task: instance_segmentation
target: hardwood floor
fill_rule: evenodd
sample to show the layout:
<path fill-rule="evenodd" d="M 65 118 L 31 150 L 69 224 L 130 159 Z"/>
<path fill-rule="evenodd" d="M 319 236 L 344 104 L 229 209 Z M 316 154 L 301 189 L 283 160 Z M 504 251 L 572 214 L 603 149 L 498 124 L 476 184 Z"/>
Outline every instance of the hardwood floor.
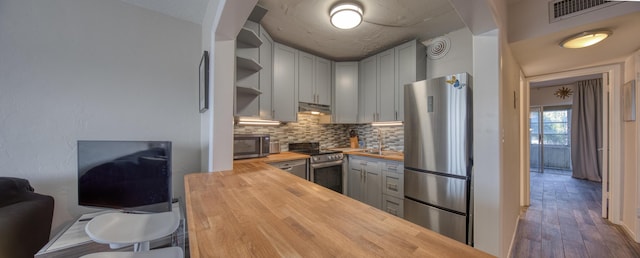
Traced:
<path fill-rule="evenodd" d="M 640 257 L 640 244 L 636 243 L 626 235 L 622 228 L 612 224 L 601 217 L 601 183 L 575 179 L 563 173 L 539 173 L 531 172 L 531 207 L 523 208 L 511 257 L 632 257 Z"/>

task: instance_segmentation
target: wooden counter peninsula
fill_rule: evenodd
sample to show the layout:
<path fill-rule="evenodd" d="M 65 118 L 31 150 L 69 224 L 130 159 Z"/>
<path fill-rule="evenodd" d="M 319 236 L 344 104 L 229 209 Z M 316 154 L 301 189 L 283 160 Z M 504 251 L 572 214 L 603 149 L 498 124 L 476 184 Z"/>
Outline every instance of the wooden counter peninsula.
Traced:
<path fill-rule="evenodd" d="M 247 160 L 234 162 L 234 170 L 221 172 L 189 174 L 185 176 L 186 203 L 190 253 L 191 257 L 395 257 L 493 257 L 488 254 L 397 217 L 271 166 L 259 159 L 252 162 Z"/>

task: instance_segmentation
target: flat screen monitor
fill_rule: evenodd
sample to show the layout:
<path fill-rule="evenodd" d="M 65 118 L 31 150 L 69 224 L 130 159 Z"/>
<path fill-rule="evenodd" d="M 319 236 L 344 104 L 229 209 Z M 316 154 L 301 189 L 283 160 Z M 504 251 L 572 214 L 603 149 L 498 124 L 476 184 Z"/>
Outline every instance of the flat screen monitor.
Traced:
<path fill-rule="evenodd" d="M 171 142 L 167 141 L 97 141 L 83 140 L 77 142 L 78 158 L 78 204 L 83 206 L 119 209 L 126 212 L 162 212 L 171 210 L 172 191 L 171 182 Z"/>

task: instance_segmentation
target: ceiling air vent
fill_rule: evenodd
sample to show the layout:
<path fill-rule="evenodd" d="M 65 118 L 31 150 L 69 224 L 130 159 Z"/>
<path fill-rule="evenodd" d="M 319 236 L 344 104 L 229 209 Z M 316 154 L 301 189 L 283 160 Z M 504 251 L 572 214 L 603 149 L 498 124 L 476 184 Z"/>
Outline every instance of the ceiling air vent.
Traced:
<path fill-rule="evenodd" d="M 451 47 L 451 43 L 449 39 L 449 38 L 443 36 L 434 39 L 429 42 L 427 46 L 427 54 L 430 59 L 434 60 L 439 59 L 445 56 L 449 51 Z"/>
<path fill-rule="evenodd" d="M 616 2 L 604 0 L 554 0 L 549 2 L 549 15 L 550 23 L 556 22 L 564 19 L 576 16 L 592 11 L 613 5 L 617 4 L 622 2 Z"/>

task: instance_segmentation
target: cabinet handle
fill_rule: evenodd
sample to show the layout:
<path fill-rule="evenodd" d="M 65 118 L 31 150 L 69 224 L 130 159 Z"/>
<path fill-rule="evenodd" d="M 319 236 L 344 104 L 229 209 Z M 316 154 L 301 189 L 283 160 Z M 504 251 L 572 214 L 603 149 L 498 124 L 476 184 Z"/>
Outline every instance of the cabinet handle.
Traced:
<path fill-rule="evenodd" d="M 396 215 L 397 217 L 397 209 L 396 209 L 389 207 L 387 208 L 387 212 L 393 215 Z"/>
<path fill-rule="evenodd" d="M 397 122 L 398 118 L 398 111 L 395 111 L 395 119 Z"/>
<path fill-rule="evenodd" d="M 398 189 L 398 185 L 396 184 L 387 184 L 387 189 L 394 190 L 392 191 L 397 191 Z"/>

